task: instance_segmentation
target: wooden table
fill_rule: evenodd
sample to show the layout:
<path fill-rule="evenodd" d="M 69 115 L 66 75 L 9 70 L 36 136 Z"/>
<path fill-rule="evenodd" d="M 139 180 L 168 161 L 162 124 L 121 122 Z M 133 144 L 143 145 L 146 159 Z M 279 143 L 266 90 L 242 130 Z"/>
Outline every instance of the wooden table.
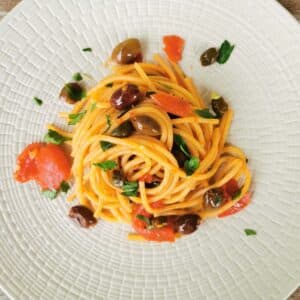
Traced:
<path fill-rule="evenodd" d="M 281 4 L 285 6 L 299 21 L 300 23 L 300 0 L 278 0 Z M 0 20 L 19 2 L 22 0 L 0 0 Z M 300 286 L 289 298 L 288 300 L 300 300 Z M 0 289 L 0 299 L 2 300 L 6 300 L 5 296 L 3 294 Z"/>

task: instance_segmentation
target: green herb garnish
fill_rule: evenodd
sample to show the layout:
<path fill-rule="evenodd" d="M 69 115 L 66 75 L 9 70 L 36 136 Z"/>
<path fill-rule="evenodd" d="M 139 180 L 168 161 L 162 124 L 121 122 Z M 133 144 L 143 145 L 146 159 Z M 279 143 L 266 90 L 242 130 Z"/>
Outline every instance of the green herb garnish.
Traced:
<path fill-rule="evenodd" d="M 74 74 L 73 74 L 72 78 L 76 81 L 81 81 L 83 79 L 82 75 L 78 72 Z"/>
<path fill-rule="evenodd" d="M 33 99 L 37 105 L 41 106 L 43 103 L 43 102 L 40 98 L 36 97 L 33 97 Z"/>
<path fill-rule="evenodd" d="M 137 213 L 136 218 L 142 221 L 147 224 L 147 227 L 151 226 L 151 223 L 149 218 L 143 215 L 138 214 Z"/>
<path fill-rule="evenodd" d="M 219 64 L 223 64 L 226 63 L 230 56 L 235 46 L 230 44 L 226 39 L 222 44 L 219 50 L 219 54 L 217 60 L 217 61 Z"/>
<path fill-rule="evenodd" d="M 253 235 L 257 235 L 257 234 L 256 230 L 250 229 L 244 229 L 245 234 L 248 236 Z"/>
<path fill-rule="evenodd" d="M 65 193 L 67 193 L 70 188 L 70 186 L 68 182 L 64 181 L 63 180 L 60 186 L 60 190 Z"/>
<path fill-rule="evenodd" d="M 75 114 L 69 114 L 69 120 L 68 125 L 74 125 L 81 121 L 84 116 L 85 115 L 87 111 L 86 110 L 79 113 Z"/>
<path fill-rule="evenodd" d="M 147 91 L 145 94 L 146 97 L 150 97 L 152 95 L 156 93 L 157 92 L 151 91 Z"/>
<path fill-rule="evenodd" d="M 241 189 L 240 189 L 234 193 L 232 197 L 232 200 L 234 200 L 238 198 L 241 194 Z"/>
<path fill-rule="evenodd" d="M 95 102 L 93 102 L 90 107 L 90 112 L 93 112 L 95 109 L 97 105 L 97 103 Z"/>
<path fill-rule="evenodd" d="M 110 129 L 112 124 L 111 125 L 111 120 L 110 115 L 106 115 L 106 119 L 107 127 L 104 132 L 105 133 Z"/>
<path fill-rule="evenodd" d="M 200 162 L 198 158 L 196 157 L 192 157 L 184 163 L 184 167 L 185 171 L 188 176 L 192 175 L 198 168 L 200 164 Z"/>
<path fill-rule="evenodd" d="M 61 144 L 66 141 L 71 140 L 71 138 L 65 137 L 60 134 L 57 132 L 53 130 L 49 129 L 47 134 L 44 137 L 44 142 L 58 145 Z"/>
<path fill-rule="evenodd" d="M 111 170 L 115 168 L 117 165 L 117 163 L 116 162 L 111 160 L 107 160 L 107 161 L 97 163 L 93 163 L 93 165 L 99 167 L 105 171 Z"/>
<path fill-rule="evenodd" d="M 83 48 L 82 51 L 87 52 L 92 52 L 92 48 L 88 47 L 89 48 Z"/>
<path fill-rule="evenodd" d="M 133 182 L 126 181 L 126 183 L 125 181 L 122 187 L 122 195 L 129 196 L 127 197 L 133 196 L 137 196 L 138 192 L 138 182 L 135 181 Z"/>
<path fill-rule="evenodd" d="M 113 83 L 109 83 L 105 85 L 107 86 L 105 87 L 112 87 L 113 85 Z"/>
<path fill-rule="evenodd" d="M 47 190 L 43 190 L 42 193 L 44 196 L 52 200 L 52 199 L 56 198 L 56 197 L 58 193 L 58 191 L 54 189 L 49 189 Z"/>
<path fill-rule="evenodd" d="M 203 118 L 210 119 L 212 119 L 217 118 L 208 110 L 210 109 L 201 109 L 203 110 L 196 109 L 195 112 L 197 115 Z"/>
<path fill-rule="evenodd" d="M 174 141 L 175 143 L 180 149 L 187 157 L 191 157 L 190 153 L 184 140 L 181 135 L 174 134 Z"/>
<path fill-rule="evenodd" d="M 100 141 L 100 145 L 103 151 L 105 151 L 109 149 L 115 145 L 111 143 L 106 141 Z"/>

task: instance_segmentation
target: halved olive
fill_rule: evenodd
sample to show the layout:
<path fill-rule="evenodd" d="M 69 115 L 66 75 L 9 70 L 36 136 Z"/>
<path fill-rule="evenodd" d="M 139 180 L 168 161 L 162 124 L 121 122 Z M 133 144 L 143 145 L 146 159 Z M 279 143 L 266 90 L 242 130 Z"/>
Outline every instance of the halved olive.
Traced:
<path fill-rule="evenodd" d="M 183 215 L 178 217 L 174 217 L 172 221 L 172 216 L 171 218 L 171 222 L 170 222 L 173 226 L 174 231 L 177 232 L 184 234 L 189 234 L 195 231 L 197 228 L 200 222 L 200 216 L 196 214 L 186 214 L 188 215 Z"/>
<path fill-rule="evenodd" d="M 115 129 L 112 131 L 111 135 L 115 137 L 119 137 L 121 138 L 130 136 L 134 131 L 134 128 L 131 122 L 130 121 L 126 121 L 120 125 Z"/>
<path fill-rule="evenodd" d="M 210 207 L 209 206 L 213 208 L 217 208 L 221 206 L 223 202 L 223 198 L 224 198 L 222 190 L 218 189 L 210 189 L 212 190 L 208 190 L 204 195 L 204 203 L 206 207 Z"/>
<path fill-rule="evenodd" d="M 94 216 L 92 211 L 88 208 L 82 205 L 78 205 L 73 207 L 72 207 L 69 212 L 69 216 L 72 218 L 75 218 L 81 226 L 87 228 L 96 224 L 97 223 L 97 219 Z"/>
<path fill-rule="evenodd" d="M 202 65 L 203 66 L 207 66 L 212 64 L 217 60 L 219 52 L 218 51 L 216 48 L 210 48 L 201 54 L 200 60 Z"/>
<path fill-rule="evenodd" d="M 219 119 L 220 118 L 221 118 L 228 109 L 228 105 L 224 99 L 222 98 L 224 97 L 221 97 L 217 99 L 212 99 L 211 102 L 212 108 L 215 113 Z"/>
<path fill-rule="evenodd" d="M 137 103 L 141 100 L 143 96 L 136 85 L 130 84 L 128 84 L 116 90 L 112 95 L 110 101 L 112 106 L 117 109 L 120 110 L 124 110 Z"/>
<path fill-rule="evenodd" d="M 141 62 L 142 60 L 142 56 L 141 45 L 139 40 L 135 38 L 129 38 L 131 39 L 127 39 L 120 43 L 114 48 L 111 56 L 112 60 L 113 60 L 120 64 L 131 64 L 135 62 Z"/>
<path fill-rule="evenodd" d="M 73 104 L 81 100 L 86 96 L 86 92 L 85 87 L 77 82 L 70 82 L 66 84 L 65 84 L 60 93 L 60 98 L 68 103 Z"/>
<path fill-rule="evenodd" d="M 116 187 L 121 188 L 123 185 L 125 180 L 123 175 L 121 171 L 119 170 L 113 170 L 112 175 L 112 184 Z"/>
<path fill-rule="evenodd" d="M 188 156 L 184 154 L 180 148 L 175 144 L 174 144 L 171 151 L 173 155 L 176 159 L 180 168 L 183 168 L 185 163 L 189 158 Z"/>
<path fill-rule="evenodd" d="M 138 133 L 142 135 L 153 136 L 157 136 L 161 134 L 161 129 L 159 125 L 155 120 L 150 117 L 146 116 L 136 116 L 131 119 L 131 121 L 134 127 L 137 132 Z"/>

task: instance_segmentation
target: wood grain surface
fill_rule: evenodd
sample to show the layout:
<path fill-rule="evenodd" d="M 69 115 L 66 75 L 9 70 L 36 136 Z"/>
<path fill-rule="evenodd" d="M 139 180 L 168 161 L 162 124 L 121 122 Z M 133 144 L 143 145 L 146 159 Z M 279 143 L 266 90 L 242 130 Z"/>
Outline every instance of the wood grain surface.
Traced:
<path fill-rule="evenodd" d="M 300 21 L 300 0 L 278 0 L 284 7 Z M 15 7 L 21 0 L 0 0 L 0 21 L 5 15 L 5 14 Z M 287 299 L 290 300 L 300 300 L 300 287 Z M 1 289 L 0 292 L 0 296 L 1 300 L 6 298 L 2 298 Z"/>

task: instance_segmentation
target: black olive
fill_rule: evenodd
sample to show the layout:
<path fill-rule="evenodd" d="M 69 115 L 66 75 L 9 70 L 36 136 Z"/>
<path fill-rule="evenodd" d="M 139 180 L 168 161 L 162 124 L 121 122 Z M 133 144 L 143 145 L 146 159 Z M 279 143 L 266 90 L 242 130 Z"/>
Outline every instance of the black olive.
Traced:
<path fill-rule="evenodd" d="M 120 125 L 115 129 L 112 131 L 111 135 L 115 137 L 119 137 L 121 138 L 130 136 L 134 131 L 134 128 L 131 122 L 130 121 L 126 121 Z"/>
<path fill-rule="evenodd" d="M 97 223 L 97 219 L 94 216 L 92 211 L 88 208 L 82 205 L 78 205 L 73 207 L 72 207 L 69 212 L 69 216 L 72 218 L 75 218 L 81 226 L 87 228 L 96 224 Z"/>
<path fill-rule="evenodd" d="M 150 224 L 156 228 L 158 228 L 162 227 L 168 223 L 168 218 L 165 216 L 158 216 L 160 217 L 151 218 L 150 222 L 152 223 Z"/>
<path fill-rule="evenodd" d="M 168 113 L 169 118 L 171 119 L 175 119 L 180 118 L 178 116 L 174 115 L 175 114 Z"/>
<path fill-rule="evenodd" d="M 113 170 L 112 177 L 112 184 L 116 187 L 120 188 L 123 186 L 125 179 L 124 181 L 124 177 L 121 171 L 119 170 Z"/>
<path fill-rule="evenodd" d="M 128 108 L 142 100 L 143 95 L 142 94 L 139 90 L 137 86 L 132 84 L 128 84 L 120 88 L 113 93 L 110 100 L 112 106 L 117 109 L 119 110 L 123 110 Z"/>
<path fill-rule="evenodd" d="M 173 226 L 174 231 L 177 232 L 184 234 L 189 234 L 193 232 L 197 229 L 197 227 L 200 222 L 200 216 L 196 214 L 186 214 L 188 215 L 184 215 L 177 217 L 173 217 L 173 221 L 170 222 Z"/>
<path fill-rule="evenodd" d="M 72 82 L 65 84 L 60 93 L 60 98 L 67 102 L 67 103 L 74 104 L 74 103 L 79 101 L 86 96 L 86 91 L 84 87 L 80 84 L 77 82 Z"/>
<path fill-rule="evenodd" d="M 223 98 L 224 97 L 221 97 L 217 99 L 212 99 L 211 103 L 213 111 L 214 111 L 218 118 L 221 118 L 228 109 L 228 105 Z"/>
<path fill-rule="evenodd" d="M 160 185 L 160 181 L 154 181 L 150 183 L 145 183 L 145 187 L 148 188 L 154 188 Z"/>
<path fill-rule="evenodd" d="M 202 53 L 201 57 L 200 58 L 202 66 L 207 66 L 212 64 L 217 60 L 219 52 L 218 51 L 216 48 L 209 48 L 209 49 Z"/>
<path fill-rule="evenodd" d="M 174 143 L 171 151 L 174 156 L 176 159 L 180 168 L 183 168 L 185 163 L 189 158 L 189 157 L 185 155 L 179 147 Z"/>
<path fill-rule="evenodd" d="M 208 190 L 204 195 L 204 203 L 206 207 L 210 207 L 217 208 L 221 206 L 224 198 L 222 190 L 218 189 L 210 189 L 212 190 Z"/>

